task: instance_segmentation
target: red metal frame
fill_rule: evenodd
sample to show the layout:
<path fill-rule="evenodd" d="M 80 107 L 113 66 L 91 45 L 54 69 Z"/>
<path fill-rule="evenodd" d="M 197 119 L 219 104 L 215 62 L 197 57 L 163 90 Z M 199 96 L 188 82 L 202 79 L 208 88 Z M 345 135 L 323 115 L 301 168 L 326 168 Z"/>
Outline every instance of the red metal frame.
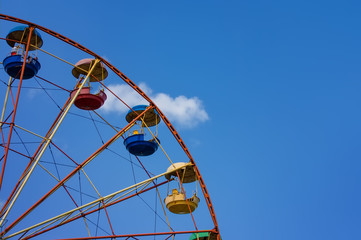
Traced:
<path fill-rule="evenodd" d="M 45 142 L 47 140 L 45 140 L 50 134 L 56 123 L 60 117 L 61 117 L 62 113 L 68 104 L 70 100 L 70 98 L 68 98 L 68 99 L 61 110 L 50 128 L 44 138 L 40 144 L 32 157 L 29 162 L 27 166 L 23 172 L 19 180 L 16 184 L 13 190 L 9 196 L 9 197 L 3 206 L 0 212 L 0 216 L 1 215 L 3 214 L 15 193 L 21 183 L 27 172 L 30 169 L 31 165 L 31 164 L 34 158 L 38 153 Z"/>
<path fill-rule="evenodd" d="M 26 61 L 23 61 L 23 64 L 20 76 L 19 82 L 16 99 L 15 101 L 11 123 L 8 138 L 7 145 L 5 148 L 5 152 L 3 161 L 3 165 L 0 177 L 0 192 L 2 186 L 5 170 L 7 159 L 10 144 L 14 125 L 17 108 L 19 101 L 21 87 L 22 85 L 23 77 L 25 69 Z M 27 59 L 27 57 L 30 45 L 31 35 L 34 29 L 34 27 L 30 27 L 29 32 L 29 36 L 28 41 L 26 45 L 26 47 L 24 59 Z"/>
<path fill-rule="evenodd" d="M 108 239 L 121 238 L 132 237 L 151 236 L 168 235 L 172 236 L 176 235 L 193 233 L 212 232 L 218 234 L 214 229 L 213 230 L 209 230 L 185 231 L 164 232 L 154 233 L 148 233 L 130 234 L 119 235 L 105 236 L 91 237 L 91 239 Z M 89 237 L 85 237 L 83 238 L 67 238 L 67 240 L 89 240 Z"/>
<path fill-rule="evenodd" d="M 178 133 L 167 118 L 146 94 L 134 83 L 126 76 L 120 71 L 104 59 L 90 50 L 74 41 L 56 32 L 41 26 L 21 19 L 5 15 L 0 13 L 0 19 L 24 24 L 29 25 L 32 29 L 36 28 L 50 35 L 67 43 L 72 46 L 81 50 L 93 56 L 98 59 L 109 68 L 116 74 L 121 78 L 132 88 L 137 92 L 146 100 L 150 103 L 151 108 L 155 109 L 161 117 L 167 126 L 182 148 L 189 158 L 190 162 L 194 165 L 195 171 L 198 179 L 213 221 L 214 225 L 214 229 L 212 231 L 217 235 L 217 239 L 220 240 L 220 237 L 218 225 L 214 209 L 207 189 L 198 168 L 197 167 L 195 162 L 188 149 Z M 35 204 L 26 212 L 14 222 L 0 234 L 1 235 L 5 233 L 10 230 L 13 225 L 18 222 L 24 217 L 28 214 L 28 211 L 40 204 L 44 200 L 43 198 L 49 194 L 47 194 Z M 125 237 L 144 236 L 153 234 L 138 235 L 115 235 L 109 238 Z M 60 183 L 49 192 L 50 193 L 54 191 L 64 183 L 64 178 Z M 175 233 L 169 232 L 171 233 L 158 233 L 155 235 L 164 235 L 169 234 L 171 235 Z M 92 237 L 92 239 L 101 239 L 101 237 Z M 0 187 L 3 177 L 3 172 L 1 176 Z M 18 102 L 18 96 L 17 95 L 15 106 Z M 190 233 L 198 231 L 191 231 L 187 232 L 182 233 Z M 89 239 L 87 238 L 72 238 L 75 239 Z M 133 122 L 141 116 L 139 116 L 131 122 Z M 20 91 L 20 87 L 19 86 L 18 95 Z M 77 169 L 82 165 L 81 163 Z M 15 111 L 13 117 L 13 119 L 15 115 Z M 176 233 L 180 235 L 180 232 Z M 65 179 L 69 178 L 67 176 Z"/>
<path fill-rule="evenodd" d="M 14 221 L 4 230 L 0 233 L 0 236 L 2 236 L 8 232 L 17 224 L 24 218 L 34 209 L 38 206 L 44 201 L 53 193 L 59 188 L 68 180 L 78 172 L 82 169 L 82 167 L 86 165 L 93 157 L 97 155 L 101 152 L 107 147 L 116 139 L 120 136 L 124 134 L 134 123 L 150 109 L 152 108 L 148 107 L 144 112 L 132 120 L 128 125 L 118 132 L 107 142 L 103 145 L 97 150 L 89 157 L 80 164 L 70 173 L 64 178 L 55 186 L 47 193 L 32 206 L 27 210 L 19 217 Z"/>
<path fill-rule="evenodd" d="M 128 196 L 113 202 L 106 204 L 102 204 L 104 205 L 100 207 L 95 209 L 88 212 L 83 213 L 82 215 L 71 218 L 63 222 L 56 225 L 43 230 L 41 232 L 25 237 L 24 240 L 32 238 L 56 228 L 68 223 L 69 223 L 82 217 L 85 216 L 89 215 L 98 211 L 104 208 L 112 206 L 120 202 L 124 201 L 133 197 L 137 195 L 139 195 L 143 193 L 158 187 L 165 184 L 169 182 L 170 181 L 165 181 L 163 182 L 158 184 L 154 184 L 154 186 L 147 188 Z"/>

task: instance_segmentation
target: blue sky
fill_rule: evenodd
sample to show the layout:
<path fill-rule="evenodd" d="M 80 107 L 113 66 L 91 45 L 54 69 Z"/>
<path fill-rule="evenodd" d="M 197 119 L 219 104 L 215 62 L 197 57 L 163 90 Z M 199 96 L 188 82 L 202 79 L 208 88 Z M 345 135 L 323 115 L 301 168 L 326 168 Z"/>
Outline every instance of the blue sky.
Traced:
<path fill-rule="evenodd" d="M 50 7 L 48 1 L 21 1 L 0 1 L 1 13 L 27 20 L 58 32 L 78 42 L 106 59 L 137 84 L 144 87 L 152 98 L 156 99 L 162 94 L 172 100 L 182 96 L 186 101 L 177 104 L 194 104 L 193 112 L 172 112 L 173 107 L 166 111 L 195 159 L 210 193 L 223 239 L 269 240 L 290 239 L 361 239 L 360 174 L 360 123 L 361 35 L 359 30 L 361 3 L 357 1 L 249 1 L 109 1 L 105 3 L 97 1 L 54 1 Z M 4 33 L 9 30 L 5 23 L 1 22 L 0 28 Z M 47 46 L 44 42 L 44 48 L 59 51 L 56 46 Z M 2 44 L 0 48 L 3 54 L 7 47 Z M 47 68 L 42 68 L 42 73 L 46 74 Z M 192 114 L 192 119 L 187 118 L 187 113 Z M 61 67 L 50 71 L 62 71 Z M 79 56 L 75 52 L 74 61 Z"/>

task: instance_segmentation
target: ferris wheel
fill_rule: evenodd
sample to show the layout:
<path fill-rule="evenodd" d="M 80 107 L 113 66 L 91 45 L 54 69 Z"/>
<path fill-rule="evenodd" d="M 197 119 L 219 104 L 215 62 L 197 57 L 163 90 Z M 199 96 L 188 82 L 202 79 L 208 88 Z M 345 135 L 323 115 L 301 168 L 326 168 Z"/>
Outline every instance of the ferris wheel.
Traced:
<path fill-rule="evenodd" d="M 205 184 L 194 160 L 182 139 L 168 119 L 150 98 L 131 80 L 106 60 L 73 40 L 41 26 L 18 18 L 0 14 L 0 19 L 3 23 L 0 35 L 0 51 L 3 67 L 0 71 L 2 106 L 0 126 L 1 135 L 0 178 L 0 239 L 164 239 L 221 240 L 213 206 Z M 132 106 L 124 96 L 118 94 L 110 87 L 116 84 L 124 84 L 143 101 Z M 123 110 L 116 113 L 107 111 L 103 109 L 109 99 Z"/>

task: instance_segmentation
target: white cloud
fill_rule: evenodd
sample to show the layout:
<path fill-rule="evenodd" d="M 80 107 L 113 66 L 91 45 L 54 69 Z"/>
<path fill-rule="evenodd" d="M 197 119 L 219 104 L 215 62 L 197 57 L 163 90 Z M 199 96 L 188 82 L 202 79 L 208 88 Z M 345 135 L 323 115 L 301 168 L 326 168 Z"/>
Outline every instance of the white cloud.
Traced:
<path fill-rule="evenodd" d="M 109 85 L 108 88 L 116 95 L 122 100 L 130 107 L 141 104 L 146 104 L 147 102 L 136 92 L 129 86 L 124 84 L 119 84 L 121 85 Z M 107 95 L 107 99 L 105 103 L 101 109 L 105 111 L 106 112 L 116 112 L 123 113 L 128 111 L 129 109 L 127 106 L 118 99 L 111 93 L 107 91 L 106 93 Z"/>
<path fill-rule="evenodd" d="M 200 99 L 196 97 L 187 98 L 186 96 L 179 96 L 174 98 L 167 94 L 163 93 L 158 93 L 154 94 L 152 90 L 146 84 L 142 83 L 138 85 L 154 102 L 172 123 L 178 124 L 180 126 L 189 128 L 194 126 L 209 119 L 208 115 Z M 129 86 L 125 84 L 118 85 L 111 85 L 107 87 L 127 104 L 131 107 L 142 104 L 148 104 L 145 100 Z M 108 99 L 107 100 L 102 108 L 106 112 L 116 112 L 123 113 L 128 111 L 129 109 L 111 93 L 107 92 Z"/>
<path fill-rule="evenodd" d="M 31 100 L 35 98 L 35 97 L 41 95 L 39 94 L 43 94 L 42 93 L 40 89 L 29 89 L 27 92 L 27 97 Z"/>

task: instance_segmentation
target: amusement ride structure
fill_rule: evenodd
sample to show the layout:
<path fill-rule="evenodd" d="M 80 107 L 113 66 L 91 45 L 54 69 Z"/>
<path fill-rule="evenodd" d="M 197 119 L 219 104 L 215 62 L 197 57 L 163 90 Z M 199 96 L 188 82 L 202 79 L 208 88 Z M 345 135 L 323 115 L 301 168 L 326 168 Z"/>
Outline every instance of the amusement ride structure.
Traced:
<path fill-rule="evenodd" d="M 3 23 L 0 34 L 3 69 L 0 73 L 1 95 L 4 99 L 0 121 L 1 143 L 0 170 L 0 239 L 164 239 L 217 240 L 221 239 L 214 209 L 206 187 L 195 161 L 182 139 L 169 120 L 147 95 L 131 80 L 106 60 L 78 43 L 49 29 L 21 19 L 0 14 L 0 19 Z M 119 84 L 127 85 L 130 91 L 140 96 L 143 102 L 131 107 L 122 96 L 116 94 L 110 86 Z M 103 108 L 108 99 L 124 110 L 117 113 L 110 112 Z"/>

